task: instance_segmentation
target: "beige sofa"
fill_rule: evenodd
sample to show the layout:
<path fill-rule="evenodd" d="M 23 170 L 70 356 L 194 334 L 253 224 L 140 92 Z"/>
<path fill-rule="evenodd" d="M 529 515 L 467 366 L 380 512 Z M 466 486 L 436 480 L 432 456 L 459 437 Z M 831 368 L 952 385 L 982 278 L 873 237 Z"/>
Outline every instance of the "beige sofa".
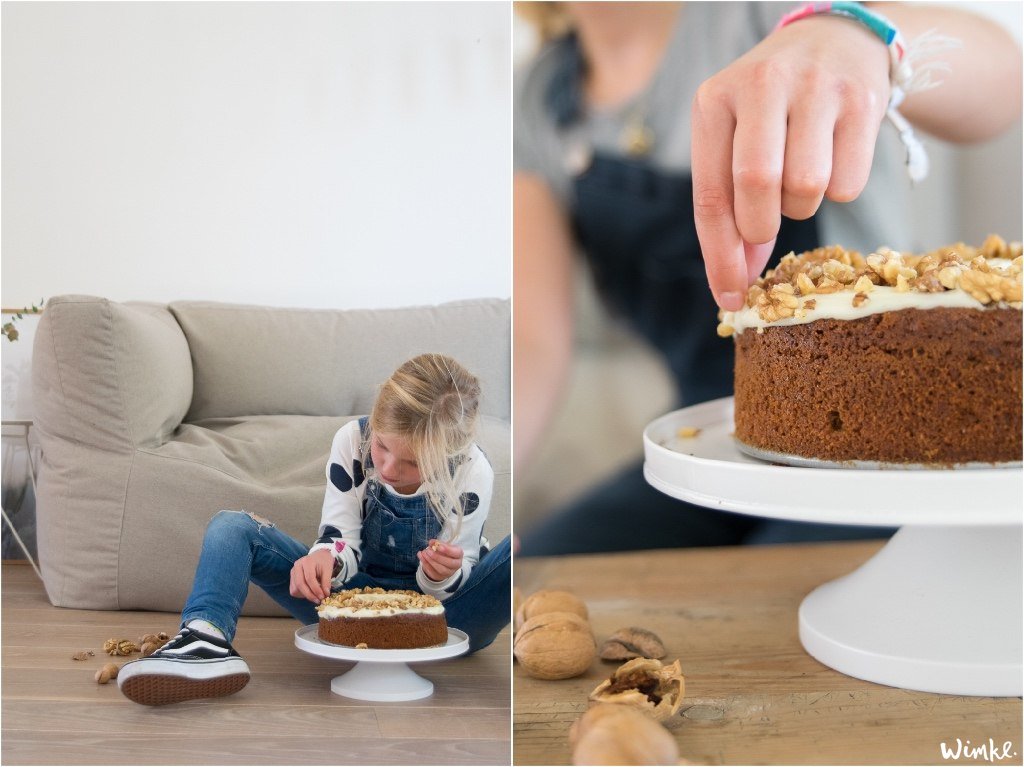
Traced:
<path fill-rule="evenodd" d="M 168 305 L 120 303 L 89 296 L 63 296 L 49 299 L 32 347 L 35 427 L 42 451 L 38 480 L 38 550 L 47 593 L 53 605 L 78 608 L 180 611 L 189 590 L 207 521 L 220 509 L 243 509 L 269 519 L 286 532 L 309 544 L 315 539 L 326 482 L 325 468 L 333 434 L 343 423 L 369 411 L 379 385 L 404 360 L 426 351 L 449 353 L 480 378 L 483 391 L 480 442 L 496 473 L 495 498 L 484 533 L 494 543 L 510 532 L 510 308 L 507 300 L 489 299 L 401 309 L 343 311 L 284 309 L 203 302 L 179 302 Z M 285 614 L 257 588 L 252 588 L 244 614 Z"/>

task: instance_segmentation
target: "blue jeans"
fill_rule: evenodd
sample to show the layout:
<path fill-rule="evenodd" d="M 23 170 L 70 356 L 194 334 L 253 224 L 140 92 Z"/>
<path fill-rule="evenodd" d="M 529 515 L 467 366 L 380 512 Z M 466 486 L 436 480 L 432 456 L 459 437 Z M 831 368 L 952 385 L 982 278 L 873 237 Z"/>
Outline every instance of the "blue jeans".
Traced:
<path fill-rule="evenodd" d="M 219 511 L 207 527 L 192 589 L 182 613 L 182 626 L 190 620 L 203 619 L 218 627 L 229 641 L 233 640 L 250 581 L 261 588 L 304 626 L 318 621 L 314 603 L 289 593 L 290 575 L 294 562 L 308 553 L 308 547 L 281 531 L 271 523 L 242 511 Z M 448 625 L 469 634 L 470 652 L 474 652 L 490 644 L 501 629 L 509 623 L 511 610 L 510 538 L 506 537 L 480 560 L 458 592 L 444 601 Z M 346 589 L 373 586 L 396 588 L 385 578 L 375 579 L 360 571 L 345 583 Z"/>

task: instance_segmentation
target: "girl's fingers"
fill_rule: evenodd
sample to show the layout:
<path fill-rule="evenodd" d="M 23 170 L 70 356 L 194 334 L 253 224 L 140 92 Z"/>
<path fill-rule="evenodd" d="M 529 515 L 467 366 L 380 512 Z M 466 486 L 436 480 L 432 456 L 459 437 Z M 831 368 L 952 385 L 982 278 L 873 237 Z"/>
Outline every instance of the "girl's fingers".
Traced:
<path fill-rule="evenodd" d="M 302 570 L 303 581 L 307 589 L 306 598 L 314 602 L 319 602 L 322 598 L 320 586 L 315 567 L 303 567 Z"/>
<path fill-rule="evenodd" d="M 434 566 L 442 568 L 446 570 L 450 573 L 461 567 L 463 555 L 462 549 L 458 546 L 447 544 L 438 544 L 437 551 L 432 548 L 425 549 L 423 553 Z"/>
<path fill-rule="evenodd" d="M 455 558 L 461 559 L 463 555 L 463 550 L 460 546 L 435 540 L 430 541 L 429 550 L 433 553 Z"/>
<path fill-rule="evenodd" d="M 444 578 L 435 567 L 433 563 L 429 559 L 425 553 L 421 553 L 420 559 L 424 572 L 427 576 L 429 578 L 434 581 L 442 581 Z"/>
<path fill-rule="evenodd" d="M 448 547 L 459 552 L 458 558 L 442 555 L 439 551 L 428 548 L 416 553 L 422 564 L 424 571 L 431 580 L 438 581 L 445 580 L 462 567 L 461 548 L 454 546 Z"/>
<path fill-rule="evenodd" d="M 304 580 L 300 569 L 295 569 L 292 573 L 292 582 L 290 590 L 294 596 L 303 598 L 312 601 L 312 596 L 309 592 Z"/>
<path fill-rule="evenodd" d="M 748 284 L 743 245 L 734 217 L 733 202 L 733 140 L 736 124 L 722 93 L 706 83 L 699 88 L 693 101 L 691 142 L 694 220 L 711 289 L 719 306 L 728 310 L 741 309 Z"/>
<path fill-rule="evenodd" d="M 790 110 L 782 184 L 781 213 L 791 219 L 804 220 L 814 215 L 819 208 L 832 174 L 833 146 L 833 133 L 836 126 L 835 115 L 829 108 L 829 103 L 819 99 L 819 108 L 814 110 L 798 105 Z"/>
<path fill-rule="evenodd" d="M 865 92 L 850 100 L 855 103 L 847 103 L 837 119 L 835 126 L 831 176 L 825 194 L 832 201 L 847 202 L 857 198 L 866 184 L 870 173 L 878 134 L 884 113 L 884 105 L 880 107 L 875 103 L 875 97 L 870 92 Z"/>
<path fill-rule="evenodd" d="M 745 96 L 737 104 L 735 117 L 736 125 L 732 150 L 732 168 L 736 227 L 743 241 L 752 244 L 766 243 L 776 237 L 780 225 L 781 193 L 787 130 L 786 100 L 766 83 L 764 87 L 745 92 Z"/>
<path fill-rule="evenodd" d="M 772 238 L 769 242 L 761 244 L 753 244 L 744 243 L 744 254 L 747 267 L 748 281 L 751 285 L 758 278 L 763 271 L 770 258 L 775 245 L 776 239 Z"/>

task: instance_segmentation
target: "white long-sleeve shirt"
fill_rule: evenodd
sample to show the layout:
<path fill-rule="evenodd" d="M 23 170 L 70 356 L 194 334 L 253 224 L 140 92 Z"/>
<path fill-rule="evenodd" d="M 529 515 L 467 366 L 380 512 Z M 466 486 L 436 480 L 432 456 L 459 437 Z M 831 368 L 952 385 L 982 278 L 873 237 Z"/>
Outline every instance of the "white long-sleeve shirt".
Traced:
<path fill-rule="evenodd" d="M 362 440 L 358 420 L 352 420 L 335 433 L 326 469 L 327 483 L 317 542 L 311 547 L 310 552 L 325 549 L 332 551 L 336 563 L 331 588 L 339 588 L 358 571 L 362 547 L 362 524 L 367 485 L 366 472 L 361 463 L 360 447 Z M 465 512 L 457 538 L 451 542 L 463 549 L 462 569 L 441 582 L 430 581 L 419 564 L 416 571 L 416 581 L 422 591 L 442 601 L 456 592 L 466 580 L 479 559 L 483 527 L 489 511 L 493 490 L 494 472 L 484 453 L 474 443 L 468 452 L 467 459 L 458 467 L 456 478 L 464 500 Z M 373 477 L 383 490 L 379 495 L 385 506 L 389 498 L 404 499 L 426 495 L 429 486 L 424 482 L 413 495 L 402 495 L 378 477 Z M 437 538 L 447 540 L 456 520 L 452 512 Z"/>

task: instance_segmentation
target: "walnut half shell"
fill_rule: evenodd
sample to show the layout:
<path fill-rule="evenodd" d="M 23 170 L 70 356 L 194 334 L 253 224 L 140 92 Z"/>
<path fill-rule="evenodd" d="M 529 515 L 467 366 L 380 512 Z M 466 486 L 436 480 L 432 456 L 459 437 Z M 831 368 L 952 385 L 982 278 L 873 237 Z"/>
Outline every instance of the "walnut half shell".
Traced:
<path fill-rule="evenodd" d="M 666 653 L 665 647 L 659 637 L 651 631 L 636 627 L 621 628 L 613 633 L 603 644 L 600 651 L 600 657 L 604 660 L 623 661 L 640 657 L 659 659 L 664 657 Z"/>
<path fill-rule="evenodd" d="M 589 696 L 592 701 L 626 705 L 636 708 L 658 721 L 665 721 L 676 714 L 681 704 L 685 690 L 685 680 L 678 660 L 665 667 L 659 660 L 648 658 L 636 658 L 625 663 L 614 672 L 609 679 L 601 683 Z"/>

